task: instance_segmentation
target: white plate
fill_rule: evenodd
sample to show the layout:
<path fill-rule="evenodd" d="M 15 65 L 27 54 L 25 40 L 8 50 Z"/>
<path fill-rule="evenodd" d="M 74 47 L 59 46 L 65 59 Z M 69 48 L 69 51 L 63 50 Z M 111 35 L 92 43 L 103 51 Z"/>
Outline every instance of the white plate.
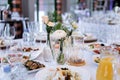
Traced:
<path fill-rule="evenodd" d="M 91 52 L 95 54 L 98 54 L 93 51 L 96 50 L 100 50 L 100 48 L 91 48 L 90 45 L 93 44 L 105 44 L 103 45 L 108 46 L 110 45 L 105 43 L 99 42 L 93 42 L 95 43 L 90 43 L 86 45 L 86 49 Z"/>
<path fill-rule="evenodd" d="M 28 74 L 34 73 L 39 71 L 47 67 L 46 66 L 45 64 L 46 63 L 41 62 L 38 60 L 33 60 L 35 61 L 41 63 L 39 64 L 44 64 L 45 66 L 45 67 L 40 68 L 32 70 L 29 70 L 24 66 L 27 70 L 28 72 Z"/>
<path fill-rule="evenodd" d="M 52 68 L 48 67 L 50 68 L 46 68 L 38 72 L 35 76 L 35 80 L 46 80 L 46 78 L 48 75 L 52 75 L 56 69 L 58 67 L 50 67 Z M 81 80 L 90 80 L 90 75 L 88 71 L 79 67 L 64 67 L 66 66 L 60 68 L 70 68 L 68 69 L 76 72 L 79 73 L 79 74 L 81 78 Z"/>
<path fill-rule="evenodd" d="M 22 54 L 26 56 L 30 56 L 30 60 L 33 60 L 37 58 L 43 51 L 43 47 L 40 47 L 38 51 L 34 51 L 26 52 L 22 52 Z"/>
<path fill-rule="evenodd" d="M 32 70 L 28 70 L 28 74 L 34 73 L 39 71 L 45 68 L 40 68 L 38 69 Z"/>
<path fill-rule="evenodd" d="M 16 51 L 21 53 L 25 56 L 30 56 L 30 60 L 36 59 L 43 51 L 44 47 L 40 46 L 25 46 L 23 45 L 22 47 L 18 46 L 16 46 L 9 48 L 13 51 Z M 19 49 L 23 49 L 24 48 L 30 48 L 37 49 L 38 48 L 40 50 L 34 51 L 31 50 L 30 52 L 26 52 L 21 50 L 16 50 Z"/>

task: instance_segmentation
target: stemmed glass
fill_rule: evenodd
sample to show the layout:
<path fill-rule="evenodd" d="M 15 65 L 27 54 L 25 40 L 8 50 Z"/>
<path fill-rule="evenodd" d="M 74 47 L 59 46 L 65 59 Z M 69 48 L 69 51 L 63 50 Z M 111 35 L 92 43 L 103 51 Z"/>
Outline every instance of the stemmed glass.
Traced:
<path fill-rule="evenodd" d="M 10 45 L 12 45 L 12 41 L 14 39 L 15 36 L 15 28 L 14 27 L 9 26 L 9 24 L 6 25 L 4 31 L 3 31 L 4 33 L 3 34 L 4 34 L 4 37 L 6 40 L 8 40 L 6 41 L 8 43 L 9 46 L 7 46 L 7 49 L 8 47 L 12 47 Z M 8 41 L 8 42 L 7 41 Z M 6 51 L 7 51 L 7 50 Z"/>
<path fill-rule="evenodd" d="M 29 35 L 29 41 L 31 44 L 34 44 L 36 38 L 40 31 L 39 23 L 37 22 L 32 21 L 27 23 L 28 27 Z M 31 42 L 32 42 L 33 43 L 31 43 Z"/>
<path fill-rule="evenodd" d="M 11 43 L 12 38 L 13 40 L 15 36 L 15 28 L 14 27 L 10 27 L 9 24 L 7 24 L 4 31 L 4 36 L 8 41 L 9 39 Z"/>
<path fill-rule="evenodd" d="M 5 42 L 6 49 L 4 53 L 4 50 L 1 50 L 1 56 L 0 54 L 1 58 L 1 66 L 4 62 L 4 58 L 5 59 L 7 60 L 5 52 L 6 54 L 8 50 L 8 47 L 10 47 L 12 41 L 11 41 L 15 36 L 15 28 L 14 27 L 10 27 L 9 24 L 7 24 L 4 29 L 3 31 L 3 35 L 4 39 L 7 39 L 9 41 L 7 42 L 11 42 L 9 44 Z"/>

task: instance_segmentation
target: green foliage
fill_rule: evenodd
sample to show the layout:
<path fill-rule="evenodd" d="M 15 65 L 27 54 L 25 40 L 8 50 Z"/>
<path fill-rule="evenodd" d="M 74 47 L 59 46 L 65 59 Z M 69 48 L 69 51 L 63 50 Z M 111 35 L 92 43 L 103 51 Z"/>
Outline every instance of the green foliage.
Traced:
<path fill-rule="evenodd" d="M 62 20 L 62 19 L 61 15 L 58 15 L 56 11 L 52 12 L 48 12 L 48 16 L 50 21 L 53 22 L 61 22 Z"/>
<path fill-rule="evenodd" d="M 67 37 L 68 36 L 72 35 L 73 30 L 72 29 L 70 30 L 65 26 L 61 24 L 63 23 L 59 22 L 57 23 L 56 24 L 53 28 L 52 31 L 53 32 L 57 30 L 63 30 L 67 33 Z"/>
<path fill-rule="evenodd" d="M 62 24 L 63 23 L 58 22 L 58 24 L 57 22 L 53 28 L 53 32 L 57 30 L 62 30 L 63 29 Z"/>
<path fill-rule="evenodd" d="M 46 24 L 46 29 L 47 33 L 51 33 L 52 29 L 52 27 L 51 27 L 47 25 Z"/>
<path fill-rule="evenodd" d="M 58 16 L 56 11 L 55 10 L 52 14 L 52 12 L 48 12 L 48 16 L 51 22 L 57 22 L 57 16 Z"/>

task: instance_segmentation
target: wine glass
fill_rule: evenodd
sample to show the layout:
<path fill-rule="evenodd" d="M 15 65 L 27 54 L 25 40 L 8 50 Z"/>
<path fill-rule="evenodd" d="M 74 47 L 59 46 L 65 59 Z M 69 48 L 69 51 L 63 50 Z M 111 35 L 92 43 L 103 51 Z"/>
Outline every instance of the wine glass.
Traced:
<path fill-rule="evenodd" d="M 10 46 L 12 44 L 12 39 L 14 39 L 15 36 L 15 28 L 14 27 L 9 26 L 9 24 L 8 24 L 5 26 L 5 29 L 4 29 L 4 36 L 6 40 L 8 40 L 6 41 L 8 44 Z M 8 42 L 7 41 L 8 41 Z M 8 46 L 7 46 L 8 47 Z"/>
<path fill-rule="evenodd" d="M 0 23 L 0 27 L 1 25 L 0 30 L 0 38 L 3 39 L 4 39 L 3 32 L 4 28 L 4 24 L 2 23 Z"/>
<path fill-rule="evenodd" d="M 10 26 L 11 25 L 7 24 L 4 31 L 4 35 L 7 40 L 10 40 L 14 38 L 15 36 L 15 28 L 14 27 L 10 27 Z"/>
<path fill-rule="evenodd" d="M 40 30 L 39 27 L 39 23 L 37 22 L 32 21 L 27 23 L 28 26 L 29 36 L 30 34 L 29 38 L 29 42 L 32 44 L 34 44 L 36 38 L 40 31 L 38 30 Z"/>

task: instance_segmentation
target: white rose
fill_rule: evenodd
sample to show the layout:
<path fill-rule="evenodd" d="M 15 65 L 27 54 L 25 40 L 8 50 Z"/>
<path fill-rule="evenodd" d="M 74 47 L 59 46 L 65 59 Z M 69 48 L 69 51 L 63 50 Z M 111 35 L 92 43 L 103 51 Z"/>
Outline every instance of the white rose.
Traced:
<path fill-rule="evenodd" d="M 118 13 L 119 9 L 119 7 L 117 5 L 115 8 L 115 13 Z"/>
<path fill-rule="evenodd" d="M 68 35 L 67 34 L 64 30 L 57 30 L 52 34 L 52 38 L 56 40 L 64 38 Z"/>
<path fill-rule="evenodd" d="M 73 28 L 75 29 L 78 28 L 78 24 L 77 26 L 76 22 L 73 22 L 71 23 Z"/>
<path fill-rule="evenodd" d="M 49 20 L 48 16 L 42 16 L 42 21 L 46 24 L 48 24 Z"/>

